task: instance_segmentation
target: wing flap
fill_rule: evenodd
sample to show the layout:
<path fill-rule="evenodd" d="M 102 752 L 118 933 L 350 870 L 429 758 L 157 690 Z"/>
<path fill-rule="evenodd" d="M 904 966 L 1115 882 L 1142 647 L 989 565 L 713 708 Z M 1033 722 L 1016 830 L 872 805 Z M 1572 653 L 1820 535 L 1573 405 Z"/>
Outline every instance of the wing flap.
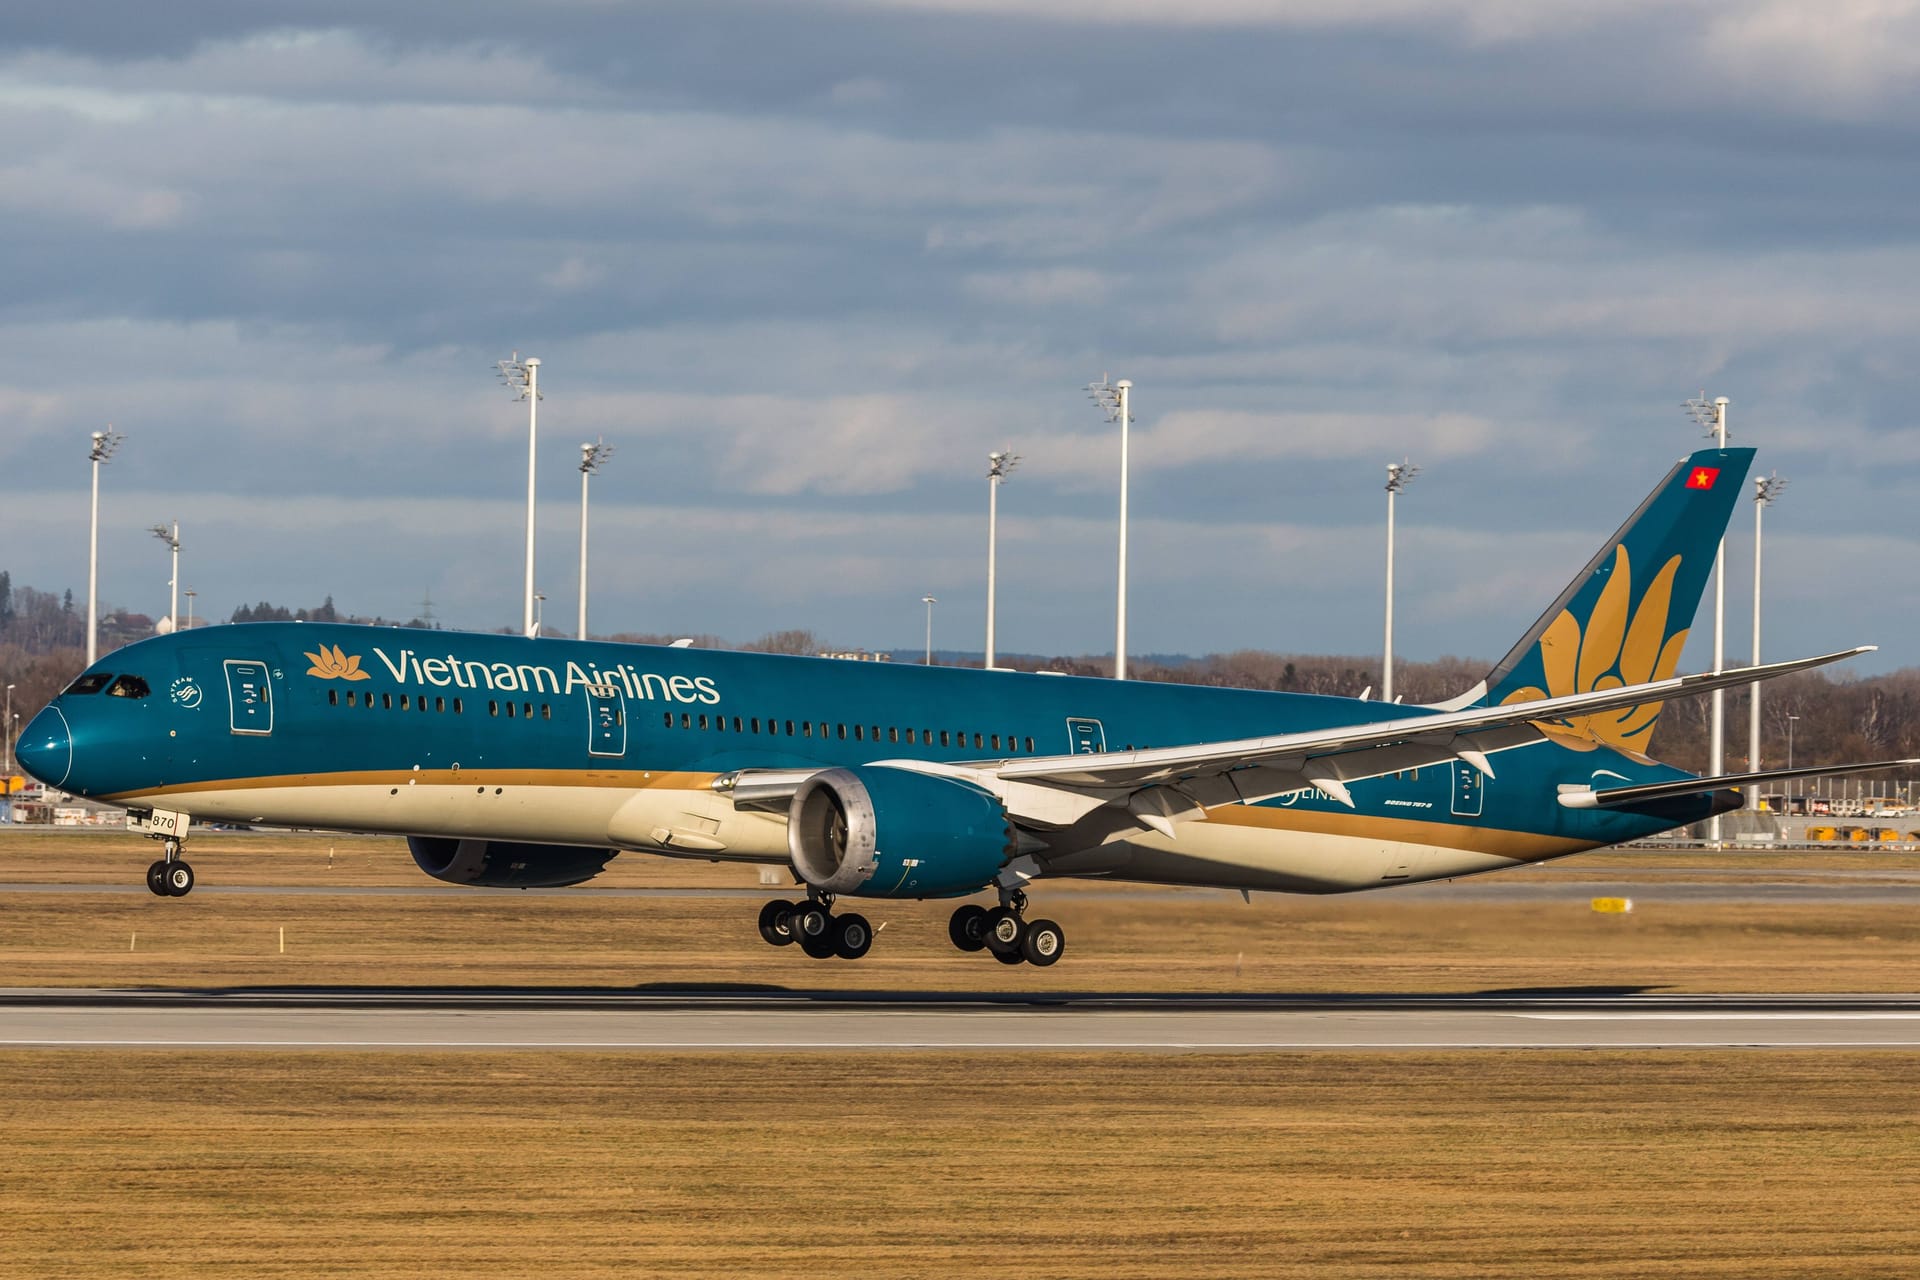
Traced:
<path fill-rule="evenodd" d="M 1578 809 L 1629 807 L 1638 804 L 1670 798 L 1706 794 L 1715 791 L 1796 779 L 1839 776 L 1920 767 L 1920 759 L 1899 759 L 1878 762 L 1833 766 L 1821 766 L 1683 779 L 1671 782 L 1602 789 L 1572 788 L 1560 791 L 1558 801 L 1564 807 Z"/>

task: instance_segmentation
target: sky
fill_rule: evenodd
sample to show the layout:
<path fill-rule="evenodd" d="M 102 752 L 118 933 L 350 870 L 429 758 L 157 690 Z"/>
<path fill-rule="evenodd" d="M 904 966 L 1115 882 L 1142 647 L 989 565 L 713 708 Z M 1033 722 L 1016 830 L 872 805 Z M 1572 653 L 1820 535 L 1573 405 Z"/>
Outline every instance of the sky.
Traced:
<path fill-rule="evenodd" d="M 205 617 L 257 600 L 350 610 L 482 630 L 520 622 L 528 420 L 493 368 L 512 353 L 541 358 L 538 580 L 556 625 L 575 621 L 581 441 L 615 446 L 592 491 L 592 630 L 751 637 L 801 627 L 840 647 L 917 647 L 932 593 L 937 647 L 979 650 L 984 628 L 988 451 L 1010 446 L 1023 460 L 1001 492 L 999 646 L 1006 653 L 1112 652 L 1120 438 L 1084 390 L 1103 376 L 1133 381 L 1130 652 L 1377 653 L 1381 642 L 1385 463 L 1408 458 L 1423 470 L 1398 505 L 1397 653 L 1498 658 L 1674 460 L 1703 443 L 1681 401 L 1727 395 L 1732 436 L 1790 482 L 1766 518 L 1767 656 L 1880 643 L 1860 674 L 1914 665 L 1920 414 L 1920 4 L 1904 0 L 1590 0 L 1576 7 L 1511 0 L 842 0 L 376 4 L 15 0 L 0 17 L 0 563 L 18 584 L 85 591 L 89 434 L 111 423 L 126 441 L 102 474 L 101 601 L 164 615 L 168 554 L 148 526 L 180 521 L 183 575 Z M 1729 652 L 1750 647 L 1751 503 L 1740 504 L 1728 544 Z M 1704 616 L 1682 666 L 1711 661 Z"/>

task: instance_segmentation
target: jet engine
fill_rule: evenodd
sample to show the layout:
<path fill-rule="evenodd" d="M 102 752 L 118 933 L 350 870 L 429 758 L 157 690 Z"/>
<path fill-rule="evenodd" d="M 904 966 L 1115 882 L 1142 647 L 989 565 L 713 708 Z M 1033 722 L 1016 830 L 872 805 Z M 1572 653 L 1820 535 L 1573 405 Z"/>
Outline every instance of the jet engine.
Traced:
<path fill-rule="evenodd" d="M 600 873 L 619 850 L 608 848 L 534 844 L 468 839 L 410 837 L 407 842 L 416 864 L 429 876 L 451 883 L 484 887 L 532 888 L 565 886 L 581 883 Z"/>
<path fill-rule="evenodd" d="M 804 780 L 794 794 L 789 810 L 788 841 L 793 867 L 805 882 L 829 893 L 902 898 L 948 897 L 968 894 L 986 886 L 1017 849 L 1013 828 L 998 798 L 967 782 L 882 766 L 827 769 Z"/>

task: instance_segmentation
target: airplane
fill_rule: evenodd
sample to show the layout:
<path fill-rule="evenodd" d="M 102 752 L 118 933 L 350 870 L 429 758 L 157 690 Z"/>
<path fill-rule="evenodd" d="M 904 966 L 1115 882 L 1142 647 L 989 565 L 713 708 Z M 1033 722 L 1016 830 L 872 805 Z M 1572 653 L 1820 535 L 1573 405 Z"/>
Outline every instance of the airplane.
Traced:
<path fill-rule="evenodd" d="M 1913 765 L 1913 760 L 1700 778 L 1646 753 L 1665 700 L 1811 669 L 1867 648 L 1713 674 L 1674 674 L 1753 449 L 1705 449 L 1679 462 L 1481 683 L 1447 702 L 1415 706 L 1330 696 L 515 636 L 308 623 L 228 624 L 143 640 L 96 661 L 32 721 L 16 746 L 21 766 L 47 785 L 126 807 L 130 829 L 164 843 L 146 878 L 156 896 L 185 896 L 196 879 L 182 853 L 193 822 L 267 824 L 401 835 L 428 877 L 489 889 L 583 884 L 624 852 L 787 867 L 804 897 L 774 897 L 758 913 L 761 938 L 820 958 L 865 956 L 875 935 L 863 915 L 834 909 L 846 898 L 966 899 L 991 890 L 997 904 L 961 903 L 948 921 L 953 945 L 1010 964 L 1055 964 L 1067 942 L 1056 921 L 1028 917 L 1029 891 L 1062 876 L 1308 894 L 1352 892 L 1488 872 L 1631 841 L 1739 808 L 1744 784 Z"/>

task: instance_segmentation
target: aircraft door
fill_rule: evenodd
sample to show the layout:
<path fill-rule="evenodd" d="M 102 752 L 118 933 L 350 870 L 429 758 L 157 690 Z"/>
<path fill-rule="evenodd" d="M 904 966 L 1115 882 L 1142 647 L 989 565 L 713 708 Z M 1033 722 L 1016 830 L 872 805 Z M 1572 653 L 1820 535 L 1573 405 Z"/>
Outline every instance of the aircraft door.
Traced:
<path fill-rule="evenodd" d="M 1485 777 L 1479 770 L 1464 762 L 1456 760 L 1452 765 L 1452 800 L 1451 811 L 1454 816 L 1477 817 L 1482 815 L 1484 797 Z"/>
<path fill-rule="evenodd" d="M 1070 741 L 1070 752 L 1074 754 L 1100 754 L 1106 751 L 1103 725 L 1098 719 L 1068 718 L 1067 723 Z"/>
<path fill-rule="evenodd" d="M 233 734 L 263 736 L 272 733 L 273 714 L 269 666 L 263 661 L 227 659 L 224 665 L 230 700 L 230 727 Z"/>
<path fill-rule="evenodd" d="M 589 753 L 595 756 L 616 757 L 624 755 L 627 733 L 623 690 L 616 683 L 586 685 L 585 690 L 589 713 Z"/>

